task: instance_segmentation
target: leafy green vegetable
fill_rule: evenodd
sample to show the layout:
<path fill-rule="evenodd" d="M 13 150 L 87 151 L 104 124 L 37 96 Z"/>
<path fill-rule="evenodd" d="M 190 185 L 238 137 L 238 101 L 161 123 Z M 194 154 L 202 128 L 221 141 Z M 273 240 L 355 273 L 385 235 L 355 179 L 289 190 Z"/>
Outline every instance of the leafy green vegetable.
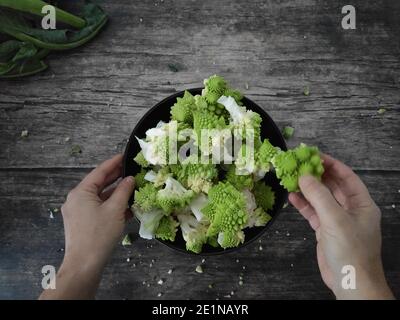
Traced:
<path fill-rule="evenodd" d="M 42 7 L 49 4 L 45 2 L 40 0 L 0 0 L 0 6 L 5 7 L 19 11 L 29 13 L 40 16 L 45 16 L 42 12 Z M 86 23 L 84 19 L 73 15 L 65 11 L 55 7 L 56 16 L 58 21 L 68 24 L 76 28 L 80 29 L 84 27 Z"/>
<path fill-rule="evenodd" d="M 40 0 L 0 0 L 0 33 L 7 35 L 10 39 L 0 44 L 0 78 L 20 77 L 37 73 L 47 68 L 47 66 L 42 60 L 48 55 L 51 50 L 65 50 L 75 48 L 84 44 L 93 38 L 101 29 L 107 21 L 107 16 L 100 7 L 92 3 L 88 3 L 82 7 L 81 18 L 55 7 L 56 13 L 57 21 L 66 23 L 77 29 L 64 29 L 46 30 L 42 29 L 35 16 L 29 16 L 25 14 L 28 13 L 38 16 L 44 16 L 41 12 L 43 6 L 48 4 Z"/>

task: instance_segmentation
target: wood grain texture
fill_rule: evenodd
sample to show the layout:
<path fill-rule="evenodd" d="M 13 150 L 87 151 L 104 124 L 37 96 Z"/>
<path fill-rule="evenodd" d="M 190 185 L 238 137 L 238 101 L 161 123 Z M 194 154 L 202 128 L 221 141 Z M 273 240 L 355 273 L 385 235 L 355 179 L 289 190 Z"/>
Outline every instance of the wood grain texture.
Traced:
<path fill-rule="evenodd" d="M 34 77 L 0 82 L 0 298 L 35 298 L 40 292 L 40 268 L 45 264 L 57 264 L 62 260 L 63 233 L 61 216 L 50 219 L 48 209 L 60 207 L 67 192 L 96 164 L 122 150 L 131 131 L 144 112 L 163 98 L 176 91 L 201 86 L 202 79 L 216 73 L 221 74 L 267 111 L 280 127 L 292 125 L 296 133 L 288 144 L 292 146 L 304 142 L 317 145 L 355 168 L 366 183 L 383 212 L 383 255 L 389 281 L 396 294 L 400 295 L 400 245 L 399 230 L 400 126 L 400 44 L 398 34 L 400 27 L 400 3 L 395 0 L 385 1 L 359 0 L 351 2 L 357 9 L 357 30 L 342 30 L 340 24 L 342 3 L 338 1 L 306 0 L 259 1 L 231 0 L 212 1 L 178 0 L 150 1 L 122 0 L 117 2 L 100 1 L 110 16 L 110 22 L 100 35 L 84 47 L 68 52 L 52 54 L 48 59 L 50 69 Z M 202 259 L 176 253 L 157 243 L 137 239 L 130 248 L 118 247 L 105 273 L 98 297 L 117 299 L 149 299 L 161 292 L 162 298 L 181 299 L 220 299 L 234 291 L 234 298 L 252 299 L 271 298 L 301 299 L 333 298 L 320 280 L 315 259 L 314 238 L 308 226 L 293 209 L 287 208 L 262 239 L 263 250 L 255 243 L 235 253 L 206 259 L 203 275 L 193 272 Z M 72 158 L 69 153 L 74 144 L 81 145 L 82 154 Z M 132 222 L 126 230 L 136 234 L 137 226 Z M 241 271 L 244 279 L 243 288 L 237 285 Z M 303 96 L 304 86 L 310 86 L 310 96 Z M 29 137 L 21 139 L 20 132 L 29 129 Z M 156 284 L 160 277 L 165 281 L 162 287 Z M 376 112 L 382 107 L 387 110 L 383 115 Z M 172 72 L 170 64 L 174 65 L 178 72 Z M 173 268 L 172 276 L 166 273 Z"/>

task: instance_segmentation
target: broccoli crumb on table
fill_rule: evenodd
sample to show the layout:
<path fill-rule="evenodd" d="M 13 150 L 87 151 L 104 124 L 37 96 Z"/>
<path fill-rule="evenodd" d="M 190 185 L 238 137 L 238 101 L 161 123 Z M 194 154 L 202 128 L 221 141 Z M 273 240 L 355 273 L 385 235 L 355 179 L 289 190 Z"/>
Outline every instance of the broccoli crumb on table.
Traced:
<path fill-rule="evenodd" d="M 61 214 L 52 209 L 61 207 L 66 195 L 90 169 L 117 152 L 145 111 L 166 97 L 178 91 L 203 85 L 199 80 L 214 74 L 221 74 L 229 83 L 266 110 L 281 129 L 286 126 L 295 127 L 295 133 L 287 142 L 291 149 L 303 142 L 333 155 L 353 167 L 367 185 L 374 199 L 382 210 L 383 258 L 388 280 L 396 296 L 400 296 L 400 275 L 399 192 L 400 188 L 399 137 L 400 68 L 398 38 L 400 9 L 397 0 L 357 1 L 357 30 L 343 30 L 340 24 L 341 14 L 336 2 L 312 4 L 305 1 L 284 1 L 206 0 L 200 1 L 170 0 L 149 6 L 148 2 L 135 0 L 99 1 L 110 19 L 107 28 L 88 44 L 68 53 L 59 53 L 47 57 L 49 68 L 36 76 L 0 83 L 0 167 L 0 298 L 36 298 L 41 291 L 41 267 L 46 264 L 58 266 L 64 254 L 64 241 Z M 192 299 L 333 298 L 320 279 L 315 258 L 315 236 L 300 215 L 289 204 L 261 239 L 235 253 L 203 259 L 173 251 L 159 243 L 138 238 L 138 225 L 132 222 L 125 232 L 130 234 L 131 245 L 119 245 L 106 270 L 97 297 L 101 299 Z M 238 181 L 230 177 L 237 186 L 252 184 L 245 179 Z M 69 155 L 75 145 L 82 151 Z M 203 273 L 196 273 L 196 266 L 201 266 Z M 29 133 L 25 138 L 20 135 L 25 130 Z"/>

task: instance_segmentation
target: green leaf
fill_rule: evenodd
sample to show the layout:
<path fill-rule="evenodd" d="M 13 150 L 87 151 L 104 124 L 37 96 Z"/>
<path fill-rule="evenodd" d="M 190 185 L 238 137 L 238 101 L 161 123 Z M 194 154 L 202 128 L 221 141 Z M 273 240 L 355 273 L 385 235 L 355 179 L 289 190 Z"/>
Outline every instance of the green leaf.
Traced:
<path fill-rule="evenodd" d="M 16 53 L 20 48 L 21 44 L 21 42 L 16 40 L 9 40 L 0 44 L 0 63 L 3 62 L 3 63 L 9 61 Z"/>
<path fill-rule="evenodd" d="M 86 23 L 85 27 L 79 30 L 59 29 L 61 30 L 47 30 L 32 27 L 24 17 L 18 12 L 5 9 L 0 9 L 0 32 L 5 33 L 21 41 L 30 42 L 38 47 L 53 50 L 63 50 L 75 48 L 89 41 L 97 34 L 107 21 L 107 17 L 103 10 L 98 6 L 88 2 L 83 8 L 82 14 Z"/>
<path fill-rule="evenodd" d="M 6 7 L 12 9 L 40 16 L 46 15 L 42 13 L 42 8 L 49 3 L 40 0 L 0 0 L 0 6 Z M 65 23 L 79 29 L 83 28 L 86 24 L 85 20 L 82 19 L 56 7 L 55 8 L 57 21 Z"/>
<path fill-rule="evenodd" d="M 29 75 L 39 72 L 47 68 L 47 65 L 41 60 L 48 54 L 48 50 L 44 49 L 38 52 L 37 48 L 30 43 L 26 43 L 13 40 L 0 43 L 0 57 L 2 57 L 2 63 L 0 63 L 0 78 L 8 78 Z M 3 61 L 7 57 L 9 61 Z"/>

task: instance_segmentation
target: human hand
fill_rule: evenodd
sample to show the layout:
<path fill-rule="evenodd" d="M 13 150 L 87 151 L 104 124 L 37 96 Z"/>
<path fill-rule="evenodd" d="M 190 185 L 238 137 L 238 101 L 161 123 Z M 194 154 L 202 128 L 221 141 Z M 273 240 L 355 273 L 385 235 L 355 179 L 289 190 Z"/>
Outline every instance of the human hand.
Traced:
<path fill-rule="evenodd" d="M 42 294 L 42 298 L 89 298 L 93 297 L 100 279 L 102 271 L 114 248 L 121 236 L 127 219 L 131 214 L 128 208 L 128 201 L 134 189 L 134 177 L 128 177 L 124 179 L 115 187 L 109 187 L 121 176 L 122 162 L 122 156 L 118 155 L 101 164 L 90 173 L 68 194 L 67 199 L 61 209 L 63 217 L 65 233 L 65 256 L 56 278 L 57 282 L 57 288 L 55 292 L 47 290 Z"/>
<path fill-rule="evenodd" d="M 311 176 L 304 176 L 300 178 L 299 185 L 303 195 L 299 193 L 292 193 L 288 196 L 290 201 L 309 222 L 316 234 L 318 263 L 322 278 L 325 283 L 334 293 L 338 299 L 377 299 L 394 298 L 386 282 L 381 259 L 381 231 L 380 224 L 381 212 L 372 199 L 366 187 L 361 180 L 349 167 L 327 155 L 322 155 L 325 171 L 321 182 Z M 342 284 L 343 275 L 342 268 L 347 265 L 354 266 L 356 273 L 356 289 L 343 289 Z"/>

